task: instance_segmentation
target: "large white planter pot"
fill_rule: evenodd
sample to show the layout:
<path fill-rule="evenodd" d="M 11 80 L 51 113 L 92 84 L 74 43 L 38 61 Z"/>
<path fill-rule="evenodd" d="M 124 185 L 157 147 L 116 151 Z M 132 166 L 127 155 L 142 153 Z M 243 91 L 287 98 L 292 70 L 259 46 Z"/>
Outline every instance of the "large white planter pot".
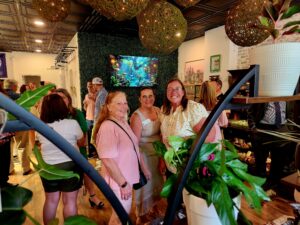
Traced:
<path fill-rule="evenodd" d="M 256 47 L 250 50 L 250 65 L 256 64 L 260 64 L 259 79 L 259 96 L 289 96 L 293 95 L 300 73 L 300 42 L 292 42 L 288 43 L 280 43 L 267 45 Z"/>
<path fill-rule="evenodd" d="M 208 208 L 205 200 L 188 193 L 186 189 L 184 189 L 183 192 L 183 201 L 185 205 L 186 209 L 188 224 L 191 225 L 222 225 L 216 212 L 215 208 L 212 203 Z M 239 208 L 240 208 L 241 202 L 241 197 L 239 194 L 234 200 L 234 201 Z M 235 209 L 235 216 L 237 219 L 238 212 L 239 211 Z"/>

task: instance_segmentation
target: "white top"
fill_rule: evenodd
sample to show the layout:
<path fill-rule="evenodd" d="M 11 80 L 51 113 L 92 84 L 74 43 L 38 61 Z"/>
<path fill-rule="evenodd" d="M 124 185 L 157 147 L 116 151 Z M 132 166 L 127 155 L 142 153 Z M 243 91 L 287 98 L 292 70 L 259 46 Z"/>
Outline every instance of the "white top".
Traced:
<path fill-rule="evenodd" d="M 72 119 L 63 119 L 65 120 L 56 121 L 52 123 L 47 124 L 63 137 L 78 150 L 77 141 L 79 139 L 83 137 L 83 133 L 77 121 Z M 71 161 L 73 160 L 70 158 L 51 142 L 43 136 L 41 134 L 37 134 L 37 138 L 41 144 L 42 156 L 45 162 L 51 165 Z"/>
<path fill-rule="evenodd" d="M 160 119 L 161 121 L 161 131 L 163 138 L 163 139 L 167 139 L 167 137 L 174 135 L 180 136 L 183 137 L 188 137 L 194 135 L 193 127 L 197 124 L 198 124 L 201 119 L 208 116 L 208 114 L 205 108 L 202 104 L 195 102 L 191 100 L 188 100 L 188 102 L 186 110 L 184 112 L 182 106 L 177 107 L 174 113 L 171 111 L 170 115 L 166 115 L 162 114 Z"/>

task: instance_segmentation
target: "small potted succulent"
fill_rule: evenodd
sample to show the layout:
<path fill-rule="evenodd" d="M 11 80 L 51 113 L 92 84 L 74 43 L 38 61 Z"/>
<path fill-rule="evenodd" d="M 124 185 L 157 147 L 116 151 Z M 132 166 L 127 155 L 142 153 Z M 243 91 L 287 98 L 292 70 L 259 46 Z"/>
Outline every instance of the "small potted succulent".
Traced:
<path fill-rule="evenodd" d="M 183 193 L 184 202 L 187 209 L 188 224 L 192 225 L 196 224 L 225 225 L 237 225 L 237 212 L 241 213 L 241 217 L 248 225 L 250 223 L 240 210 L 240 198 L 242 194 L 250 206 L 260 212 L 262 201 L 269 201 L 269 198 L 261 187 L 266 182 L 264 178 L 257 177 L 247 173 L 247 164 L 240 161 L 237 151 L 229 141 L 224 140 L 219 143 L 204 143 L 189 173 Z M 154 147 L 157 154 L 164 158 L 168 168 L 172 168 L 173 174 L 169 176 L 164 185 L 161 195 L 167 198 L 170 194 L 179 174 L 185 167 L 190 155 L 190 150 L 196 137 L 186 139 L 176 136 L 170 136 L 168 139 L 170 146 L 168 150 L 163 143 L 159 141 L 154 143 Z"/>
<path fill-rule="evenodd" d="M 300 5 L 291 5 L 292 0 L 252 0 L 251 3 L 255 2 L 256 9 L 252 11 L 253 5 L 249 5 L 248 1 L 243 1 L 229 12 L 225 28 L 228 36 L 235 44 L 242 46 L 252 46 L 260 44 L 250 49 L 250 64 L 260 64 L 259 87 L 259 96 L 288 96 L 293 95 L 300 73 L 300 63 L 298 62 L 300 49 L 299 37 L 291 34 L 300 33 Z M 238 18 L 243 12 L 245 19 Z M 273 37 L 263 41 L 270 36 Z M 246 11 L 241 12 L 244 8 Z M 244 30 L 242 33 L 240 30 Z"/>

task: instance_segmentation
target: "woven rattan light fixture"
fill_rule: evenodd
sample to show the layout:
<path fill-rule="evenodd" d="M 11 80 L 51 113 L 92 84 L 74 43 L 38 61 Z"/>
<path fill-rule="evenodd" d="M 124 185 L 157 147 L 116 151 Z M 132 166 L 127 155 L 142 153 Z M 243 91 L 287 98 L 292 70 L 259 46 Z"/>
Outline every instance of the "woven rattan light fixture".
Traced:
<path fill-rule="evenodd" d="M 226 19 L 225 27 L 226 33 L 230 40 L 236 44 L 240 46 L 250 46 L 255 45 L 262 42 L 269 36 L 268 32 L 260 28 L 259 29 L 260 23 L 257 17 L 261 14 L 263 7 L 264 0 L 244 0 L 239 4 L 230 10 L 229 9 L 228 15 Z"/>
<path fill-rule="evenodd" d="M 175 1 L 177 4 L 186 8 L 196 5 L 199 1 L 200 3 L 200 0 L 175 0 Z"/>
<path fill-rule="evenodd" d="M 145 10 L 140 13 L 137 17 L 139 28 L 139 36 L 142 44 L 146 48 L 151 52 L 159 54 L 168 54 L 172 52 L 177 49 L 186 37 L 187 29 L 187 23 L 181 12 L 178 8 L 171 4 L 167 2 L 163 1 L 151 1 Z"/>
<path fill-rule="evenodd" d="M 52 22 L 56 22 L 64 20 L 67 17 L 70 10 L 71 5 L 70 0 L 32 0 L 32 4 L 33 8 L 35 8 L 42 17 Z"/>
<path fill-rule="evenodd" d="M 114 19 L 118 21 L 129 20 L 133 18 L 138 14 L 144 9 L 145 9 L 147 5 L 149 2 L 149 0 L 114 0 L 115 1 L 109 0 L 86 0 L 91 6 L 101 14 L 108 18 L 109 19 Z"/>

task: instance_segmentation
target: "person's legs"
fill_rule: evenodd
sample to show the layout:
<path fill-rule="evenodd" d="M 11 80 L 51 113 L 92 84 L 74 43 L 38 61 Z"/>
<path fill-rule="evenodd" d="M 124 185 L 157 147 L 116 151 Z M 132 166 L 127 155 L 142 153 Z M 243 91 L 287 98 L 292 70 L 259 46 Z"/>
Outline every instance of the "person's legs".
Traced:
<path fill-rule="evenodd" d="M 93 182 L 85 173 L 84 175 L 84 183 L 85 187 L 87 190 L 89 194 L 89 201 L 91 205 L 91 207 L 100 209 L 105 205 L 101 201 L 97 196 L 95 191 L 95 187 Z"/>
<path fill-rule="evenodd" d="M 63 214 L 64 218 L 65 218 L 79 214 L 78 213 L 77 202 L 78 190 L 71 192 L 62 192 L 62 198 L 64 207 L 63 208 Z"/>
<path fill-rule="evenodd" d="M 56 213 L 60 197 L 61 192 L 45 192 L 45 201 L 43 211 L 43 217 L 44 225 L 48 225 L 50 221 L 54 219 L 56 217 Z"/>
<path fill-rule="evenodd" d="M 120 190 L 113 190 L 115 194 L 128 214 L 130 213 L 132 204 L 132 195 L 131 198 L 127 200 L 123 200 L 121 199 Z M 109 221 L 108 225 L 120 225 L 122 224 L 120 220 L 119 219 L 119 218 L 114 210 L 112 210 L 112 214 Z"/>
<path fill-rule="evenodd" d="M 29 156 L 31 152 L 31 147 L 29 141 L 29 133 L 28 131 L 24 131 L 23 133 L 21 142 L 20 147 L 24 148 L 23 149 L 22 156 L 22 162 L 23 174 L 25 175 L 31 170 L 30 165 Z"/>
<path fill-rule="evenodd" d="M 9 181 L 9 177 L 10 159 L 11 159 L 10 152 L 10 141 L 5 141 L 7 142 L 2 141 L 4 142 L 0 143 L 0 187 L 3 186 L 7 185 L 8 179 Z"/>

